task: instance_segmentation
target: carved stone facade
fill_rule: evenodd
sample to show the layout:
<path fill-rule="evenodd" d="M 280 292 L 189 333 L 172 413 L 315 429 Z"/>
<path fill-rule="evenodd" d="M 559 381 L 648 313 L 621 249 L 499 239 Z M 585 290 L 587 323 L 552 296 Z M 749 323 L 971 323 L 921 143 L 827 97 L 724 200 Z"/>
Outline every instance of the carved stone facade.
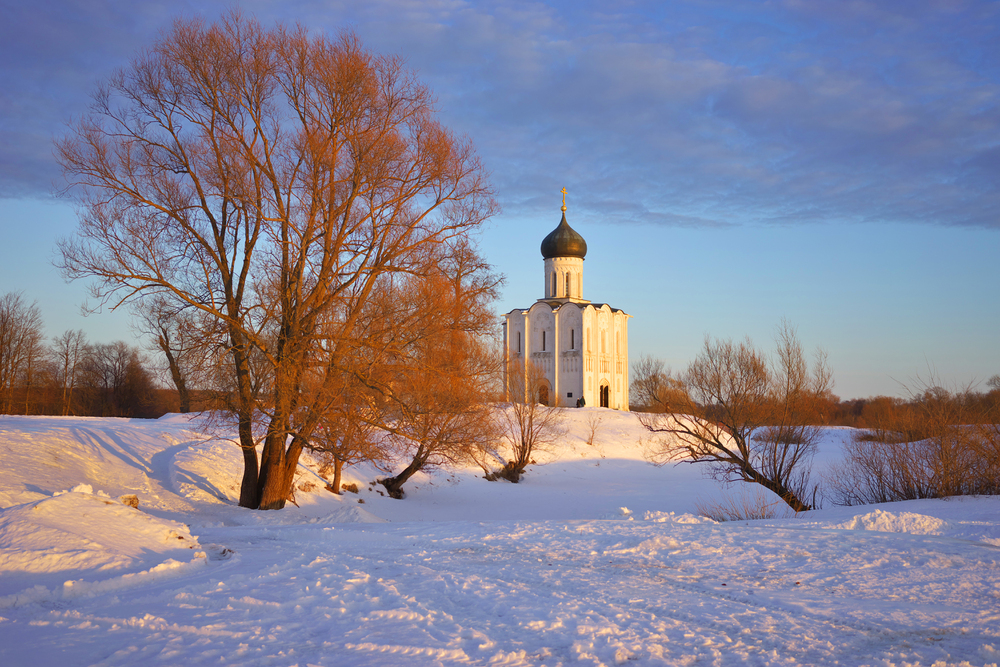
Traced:
<path fill-rule="evenodd" d="M 527 372 L 526 363 L 530 361 L 540 368 L 545 378 L 536 398 L 549 405 L 576 406 L 582 396 L 586 405 L 629 410 L 628 320 L 631 316 L 606 304 L 594 303 L 583 299 L 583 263 L 587 249 L 585 240 L 566 223 L 564 202 L 562 219 L 558 227 L 543 240 L 541 248 L 544 261 L 544 297 L 525 310 L 516 309 L 506 314 L 504 326 L 504 350 L 509 372 Z"/>

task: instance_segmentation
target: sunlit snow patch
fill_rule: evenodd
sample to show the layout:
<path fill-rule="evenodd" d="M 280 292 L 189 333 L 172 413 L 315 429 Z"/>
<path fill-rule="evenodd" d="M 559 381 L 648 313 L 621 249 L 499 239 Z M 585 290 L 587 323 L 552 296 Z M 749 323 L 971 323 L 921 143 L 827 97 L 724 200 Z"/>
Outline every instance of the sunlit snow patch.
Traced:
<path fill-rule="evenodd" d="M 839 524 L 835 528 L 851 530 L 862 530 L 920 535 L 942 535 L 948 527 L 948 522 L 938 518 L 909 512 L 894 513 L 878 509 L 862 515 L 858 515 L 846 522 Z"/>
<path fill-rule="evenodd" d="M 106 589 L 110 584 L 94 580 L 108 579 L 109 575 L 121 580 L 111 588 L 119 588 L 140 574 L 159 574 L 195 563 L 203 563 L 205 555 L 196 539 L 184 524 L 152 516 L 124 504 L 84 484 L 45 499 L 0 510 L 0 607 L 15 605 L 24 596 L 6 595 L 23 589 L 28 580 L 50 583 L 67 579 L 57 596 L 64 597 L 87 590 Z M 39 584 L 28 598 L 47 597 L 45 587 Z"/>

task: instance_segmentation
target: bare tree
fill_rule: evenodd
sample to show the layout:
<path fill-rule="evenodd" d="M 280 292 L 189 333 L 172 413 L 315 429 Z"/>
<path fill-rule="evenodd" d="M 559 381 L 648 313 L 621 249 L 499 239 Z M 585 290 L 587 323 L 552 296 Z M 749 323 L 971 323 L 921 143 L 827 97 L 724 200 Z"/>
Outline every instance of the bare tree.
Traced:
<path fill-rule="evenodd" d="M 396 379 L 380 345 L 388 321 L 380 311 L 375 317 L 362 319 L 358 324 L 365 332 L 357 338 L 366 342 L 353 353 L 343 357 L 338 370 L 339 380 L 335 385 L 325 378 L 329 401 L 321 410 L 322 417 L 309 446 L 333 472 L 333 479 L 329 486 L 333 492 L 339 494 L 344 467 L 367 461 L 387 470 L 390 466 L 394 451 L 384 427 L 388 420 L 389 402 L 385 389 Z"/>
<path fill-rule="evenodd" d="M 63 416 L 74 414 L 73 407 L 73 395 L 78 383 L 83 360 L 88 356 L 89 349 L 84 332 L 79 330 L 66 330 L 62 335 L 54 339 L 52 351 L 58 370 L 58 376 L 61 392 L 61 412 Z"/>
<path fill-rule="evenodd" d="M 218 323 L 216 345 L 231 355 L 234 412 L 245 466 L 239 504 L 264 510 L 283 507 L 290 492 L 299 456 L 318 428 L 344 356 L 353 353 L 355 324 L 381 275 L 412 272 L 425 247 L 468 233 L 494 212 L 495 202 L 471 143 L 453 136 L 433 118 L 430 94 L 396 58 L 372 55 L 348 32 L 335 39 L 310 34 L 304 27 L 267 29 L 234 11 L 217 24 L 183 20 L 98 90 L 92 110 L 56 148 L 65 173 L 80 194 L 84 212 L 76 240 L 61 244 L 62 266 L 69 277 L 94 279 L 94 296 L 115 306 L 137 298 L 162 297 Z M 265 415 L 262 455 L 258 462 L 252 422 L 257 414 Z M 256 377 L 252 364 L 255 353 L 267 364 Z M 257 394 L 253 387 L 264 376 L 268 384 Z"/>
<path fill-rule="evenodd" d="M 32 364 L 36 363 L 41 352 L 42 330 L 43 325 L 40 311 L 35 303 L 27 304 L 19 292 L 9 292 L 0 297 L 0 412 L 11 413 L 14 408 L 14 390 L 19 384 L 30 380 Z"/>
<path fill-rule="evenodd" d="M 793 328 L 785 321 L 778 330 L 776 354 L 769 359 L 748 340 L 738 343 L 706 339 L 703 350 L 681 377 L 671 377 L 656 363 L 634 368 L 638 386 L 650 388 L 643 396 L 654 404 L 656 412 L 638 414 L 642 424 L 652 432 L 662 435 L 652 450 L 653 461 L 660 463 L 671 461 L 708 462 L 720 480 L 758 483 L 776 494 L 796 512 L 810 509 L 809 468 L 819 435 L 818 406 L 823 405 L 833 382 L 824 355 L 819 352 L 814 369 L 809 371 Z"/>
<path fill-rule="evenodd" d="M 382 419 L 368 403 L 353 403 L 351 397 L 343 396 L 344 400 L 326 413 L 311 442 L 312 449 L 317 453 L 324 464 L 329 466 L 333 473 L 333 478 L 329 485 L 334 494 L 341 494 L 343 468 L 364 461 L 372 461 L 377 465 L 386 463 L 390 458 L 392 451 L 384 432 L 374 425 Z"/>
<path fill-rule="evenodd" d="M 492 381 L 498 370 L 488 342 L 496 335 L 496 317 L 490 306 L 497 296 L 501 280 L 471 246 L 463 241 L 440 248 L 444 256 L 431 258 L 434 264 L 424 275 L 407 280 L 399 300 L 407 304 L 402 322 L 393 323 L 397 341 L 404 342 L 397 349 L 395 366 L 398 380 L 391 393 L 391 423 L 385 424 L 392 441 L 409 460 L 401 471 L 380 481 L 391 497 L 402 498 L 404 483 L 419 471 L 472 460 L 496 439 L 491 407 L 488 402 Z"/>
<path fill-rule="evenodd" d="M 188 307 L 177 311 L 176 302 L 160 297 L 140 301 L 134 304 L 134 326 L 142 334 L 149 337 L 155 350 L 162 354 L 166 364 L 166 369 L 178 393 L 179 409 L 181 413 L 191 412 L 193 391 L 206 388 L 213 371 L 219 363 L 218 354 L 219 340 L 225 338 L 221 330 L 213 332 L 216 323 L 199 316 L 202 312 Z"/>
<path fill-rule="evenodd" d="M 17 377 L 18 383 L 23 391 L 24 415 L 32 414 L 32 399 L 33 391 L 38 385 L 42 384 L 48 370 L 48 361 L 49 351 L 45 344 L 42 330 L 40 326 L 26 333 L 22 340 L 22 361 L 20 371 Z"/>
<path fill-rule="evenodd" d="M 153 396 L 154 382 L 138 349 L 122 341 L 107 344 L 97 344 L 90 347 L 89 353 L 83 362 L 81 391 L 87 398 L 87 414 L 98 416 L 129 417 L 150 417 L 155 410 Z"/>
<path fill-rule="evenodd" d="M 632 410 L 636 412 L 653 412 L 662 411 L 664 406 L 678 404 L 684 400 L 685 394 L 682 382 L 673 376 L 673 372 L 663 362 L 648 355 L 643 355 L 633 363 L 633 369 L 630 395 L 633 397 Z"/>
<path fill-rule="evenodd" d="M 588 446 L 593 447 L 595 443 L 597 434 L 603 421 L 603 415 L 602 411 L 592 410 L 587 414 L 586 427 L 586 441 Z"/>
<path fill-rule="evenodd" d="M 544 405 L 538 401 L 539 392 L 545 382 L 544 370 L 529 361 L 524 366 L 513 361 L 506 371 L 506 393 L 509 403 L 499 405 L 496 413 L 500 429 L 507 446 L 505 450 L 494 450 L 491 458 L 500 463 L 499 467 L 481 463 L 489 480 L 502 478 L 515 483 L 519 482 L 527 466 L 535 462 L 533 458 L 537 452 L 542 451 L 562 435 L 562 414 L 559 408 Z"/>

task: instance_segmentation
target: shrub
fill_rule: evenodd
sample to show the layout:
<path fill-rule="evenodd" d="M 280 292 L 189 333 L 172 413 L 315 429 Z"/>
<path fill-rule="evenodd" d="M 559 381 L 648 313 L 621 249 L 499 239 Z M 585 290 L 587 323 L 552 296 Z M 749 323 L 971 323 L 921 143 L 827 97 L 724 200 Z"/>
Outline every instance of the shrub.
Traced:
<path fill-rule="evenodd" d="M 719 522 L 757 520 L 777 518 L 780 509 L 787 507 L 783 501 L 772 496 L 772 500 L 768 499 L 767 495 L 761 491 L 755 489 L 734 495 L 725 496 L 718 500 L 706 500 L 696 503 L 696 509 L 699 514 Z"/>

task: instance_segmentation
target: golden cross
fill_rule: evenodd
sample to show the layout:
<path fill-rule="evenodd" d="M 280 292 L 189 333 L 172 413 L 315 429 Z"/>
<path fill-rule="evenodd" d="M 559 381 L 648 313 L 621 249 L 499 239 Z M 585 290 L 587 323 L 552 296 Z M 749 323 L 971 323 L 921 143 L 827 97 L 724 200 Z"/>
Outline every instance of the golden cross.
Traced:
<path fill-rule="evenodd" d="M 565 210 L 566 204 L 566 197 L 567 191 L 565 187 L 561 190 L 561 191 L 563 195 L 563 200 L 562 202 L 563 210 Z"/>

